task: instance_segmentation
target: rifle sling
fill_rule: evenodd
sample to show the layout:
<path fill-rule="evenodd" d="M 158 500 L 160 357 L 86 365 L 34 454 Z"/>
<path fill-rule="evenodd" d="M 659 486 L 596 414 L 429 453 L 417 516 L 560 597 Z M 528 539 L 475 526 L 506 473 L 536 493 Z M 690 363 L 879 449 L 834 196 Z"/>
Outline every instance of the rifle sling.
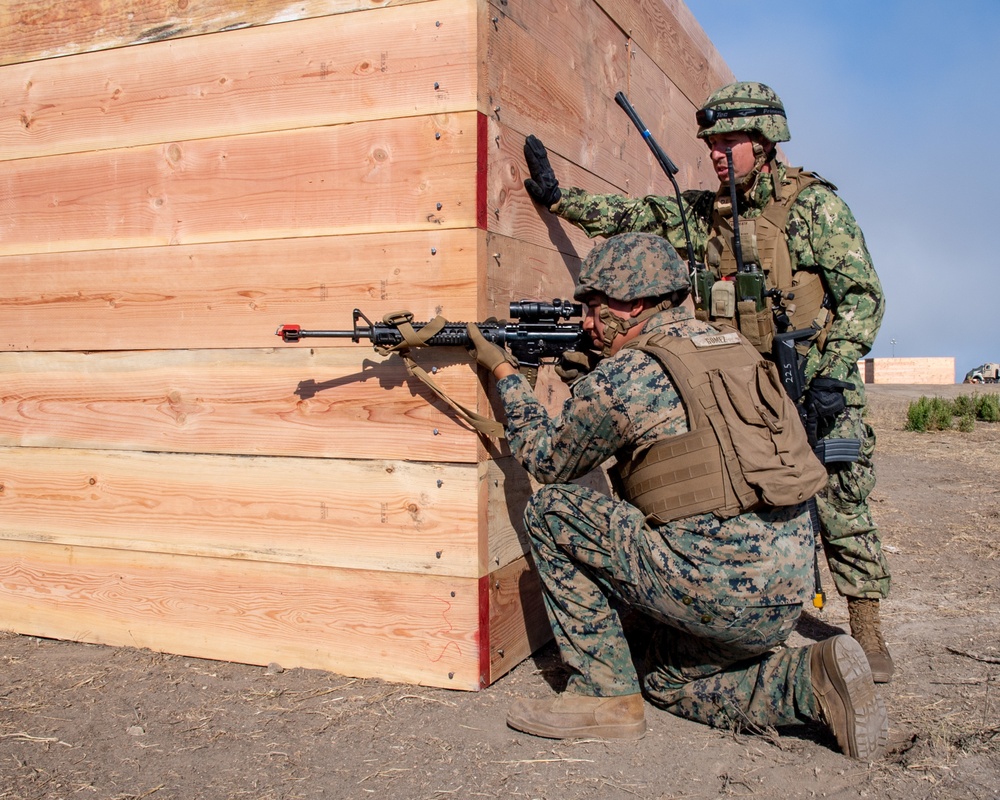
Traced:
<path fill-rule="evenodd" d="M 395 345 L 375 348 L 382 355 L 397 354 L 402 358 L 408 373 L 422 382 L 439 398 L 451 407 L 457 415 L 480 433 L 498 439 L 504 439 L 504 428 L 502 424 L 467 408 L 451 398 L 436 383 L 427 372 L 412 359 L 409 353 L 410 349 L 427 346 L 427 341 L 442 330 L 448 322 L 440 314 L 417 331 L 412 325 L 412 315 L 407 312 L 397 312 L 384 315 L 383 321 L 399 330 L 402 340 Z"/>

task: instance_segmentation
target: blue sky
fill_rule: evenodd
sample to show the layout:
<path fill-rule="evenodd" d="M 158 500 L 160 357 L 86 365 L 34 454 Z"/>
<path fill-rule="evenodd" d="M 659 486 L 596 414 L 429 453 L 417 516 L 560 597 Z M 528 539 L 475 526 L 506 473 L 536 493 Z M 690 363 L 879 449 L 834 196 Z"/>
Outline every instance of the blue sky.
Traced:
<path fill-rule="evenodd" d="M 887 298 L 887 312 L 872 357 L 954 356 L 958 381 L 971 368 L 987 361 L 1000 361 L 1000 45 L 1000 2 L 996 0 L 768 0 L 686 0 L 688 6 L 739 80 L 759 80 L 775 88 L 787 108 L 792 140 L 783 147 L 790 163 L 815 170 L 836 184 L 862 226 Z"/>

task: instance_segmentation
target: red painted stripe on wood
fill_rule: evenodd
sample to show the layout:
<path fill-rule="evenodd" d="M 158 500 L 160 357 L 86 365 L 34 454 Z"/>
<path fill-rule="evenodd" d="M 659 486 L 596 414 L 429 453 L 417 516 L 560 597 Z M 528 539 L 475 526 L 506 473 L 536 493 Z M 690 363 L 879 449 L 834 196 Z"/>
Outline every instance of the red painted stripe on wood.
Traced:
<path fill-rule="evenodd" d="M 477 226 L 483 230 L 487 230 L 487 194 L 488 172 L 488 152 L 487 148 L 488 134 L 488 118 L 480 112 L 477 116 L 477 208 Z"/>
<path fill-rule="evenodd" d="M 486 574 L 479 579 L 478 589 L 479 595 L 479 616 L 478 633 L 479 655 L 479 684 L 481 689 L 490 685 L 492 669 L 491 665 L 490 628 L 490 575 Z"/>

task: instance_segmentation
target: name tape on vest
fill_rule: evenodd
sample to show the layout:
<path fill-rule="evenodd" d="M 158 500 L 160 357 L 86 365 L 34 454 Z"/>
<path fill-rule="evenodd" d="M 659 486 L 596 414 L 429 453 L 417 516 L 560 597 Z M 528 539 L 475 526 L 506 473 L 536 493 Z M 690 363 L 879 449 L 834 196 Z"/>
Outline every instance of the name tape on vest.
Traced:
<path fill-rule="evenodd" d="M 733 332 L 710 334 L 702 334 L 691 337 L 691 341 L 696 347 L 701 348 L 714 347 L 726 345 L 740 344 L 740 334 L 734 331 Z"/>

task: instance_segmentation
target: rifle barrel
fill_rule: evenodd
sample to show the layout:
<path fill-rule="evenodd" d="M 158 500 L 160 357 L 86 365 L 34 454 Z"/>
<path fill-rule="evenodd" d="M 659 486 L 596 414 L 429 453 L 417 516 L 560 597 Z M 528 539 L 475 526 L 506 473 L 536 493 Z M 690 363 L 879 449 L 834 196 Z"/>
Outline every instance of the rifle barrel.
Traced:
<path fill-rule="evenodd" d="M 302 338 L 312 337 L 317 338 L 348 338 L 358 341 L 357 336 L 363 336 L 370 339 L 370 332 L 366 332 L 365 329 L 351 330 L 303 330 L 300 325 L 290 324 L 278 326 L 276 333 L 286 343 L 298 341 Z"/>

